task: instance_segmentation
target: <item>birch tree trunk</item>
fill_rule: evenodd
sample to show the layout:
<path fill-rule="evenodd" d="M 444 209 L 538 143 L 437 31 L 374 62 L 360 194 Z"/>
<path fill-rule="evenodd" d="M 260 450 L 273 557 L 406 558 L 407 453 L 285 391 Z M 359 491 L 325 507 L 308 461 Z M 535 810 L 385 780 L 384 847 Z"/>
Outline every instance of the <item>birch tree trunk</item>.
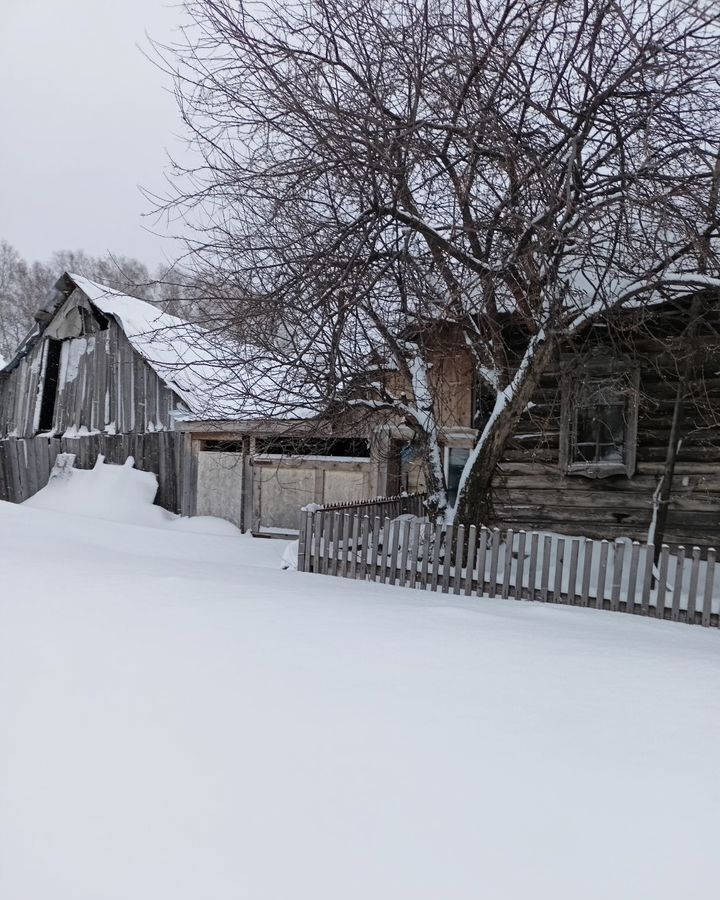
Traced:
<path fill-rule="evenodd" d="M 450 516 L 460 524 L 486 525 L 493 521 L 492 486 L 493 478 L 504 453 L 507 443 L 532 397 L 539 379 L 552 359 L 554 342 L 541 336 L 531 345 L 532 353 L 527 354 L 510 384 L 498 393 L 495 407 L 478 440 L 463 473 L 455 509 Z"/>

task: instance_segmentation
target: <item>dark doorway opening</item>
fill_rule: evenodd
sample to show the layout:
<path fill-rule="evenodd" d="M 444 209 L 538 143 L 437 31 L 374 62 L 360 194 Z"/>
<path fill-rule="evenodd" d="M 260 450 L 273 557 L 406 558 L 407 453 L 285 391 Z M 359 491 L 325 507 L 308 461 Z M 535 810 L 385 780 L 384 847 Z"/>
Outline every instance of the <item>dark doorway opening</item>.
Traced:
<path fill-rule="evenodd" d="M 58 389 L 61 351 L 62 342 L 48 338 L 47 355 L 38 429 L 42 432 L 50 431 L 53 427 L 55 403 Z"/>

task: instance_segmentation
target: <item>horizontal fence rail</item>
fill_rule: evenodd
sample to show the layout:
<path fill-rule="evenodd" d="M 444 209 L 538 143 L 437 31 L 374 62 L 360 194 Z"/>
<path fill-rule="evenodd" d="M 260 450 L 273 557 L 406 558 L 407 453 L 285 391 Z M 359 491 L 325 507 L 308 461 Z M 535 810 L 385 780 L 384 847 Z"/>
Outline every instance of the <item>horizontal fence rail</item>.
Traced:
<path fill-rule="evenodd" d="M 298 551 L 298 570 L 358 579 L 460 595 L 509 598 L 590 607 L 718 627 L 720 620 L 720 582 L 716 583 L 716 551 L 710 547 L 703 560 L 700 549 L 679 547 L 674 555 L 664 544 L 656 564 L 652 546 L 623 539 L 612 542 L 543 533 L 434 524 L 422 520 L 417 512 L 402 512 L 394 517 L 364 514 L 365 504 L 346 509 L 326 508 L 306 511 L 301 522 Z"/>
<path fill-rule="evenodd" d="M 344 503 L 328 504 L 319 507 L 312 505 L 305 509 L 312 512 L 348 513 L 354 515 L 395 519 L 399 516 L 404 515 L 424 516 L 426 510 L 424 505 L 427 495 L 423 493 L 405 493 L 394 496 L 374 498 L 362 501 L 353 501 Z"/>

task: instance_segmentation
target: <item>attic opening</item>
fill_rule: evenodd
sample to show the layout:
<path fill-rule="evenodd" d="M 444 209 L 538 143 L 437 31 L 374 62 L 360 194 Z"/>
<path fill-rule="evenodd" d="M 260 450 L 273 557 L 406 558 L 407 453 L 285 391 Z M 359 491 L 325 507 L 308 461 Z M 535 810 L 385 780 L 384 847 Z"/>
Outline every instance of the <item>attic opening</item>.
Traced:
<path fill-rule="evenodd" d="M 47 339 L 47 354 L 43 387 L 38 428 L 40 432 L 47 432 L 52 430 L 53 426 L 55 404 L 58 390 L 62 342 L 54 339 Z"/>

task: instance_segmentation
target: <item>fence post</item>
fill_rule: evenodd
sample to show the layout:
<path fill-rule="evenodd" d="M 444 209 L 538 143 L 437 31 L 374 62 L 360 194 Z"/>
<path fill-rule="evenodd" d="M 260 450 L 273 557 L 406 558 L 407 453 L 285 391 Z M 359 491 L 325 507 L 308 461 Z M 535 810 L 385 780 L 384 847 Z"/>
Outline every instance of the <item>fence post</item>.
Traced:
<path fill-rule="evenodd" d="M 520 529 L 518 536 L 518 548 L 514 597 L 517 600 L 522 600 L 524 588 L 523 583 L 525 560 L 526 532 Z"/>
<path fill-rule="evenodd" d="M 494 528 L 492 532 L 492 537 L 488 594 L 489 596 L 493 597 L 497 596 L 497 580 L 499 556 L 500 538 L 500 529 Z"/>
<path fill-rule="evenodd" d="M 605 591 L 609 546 L 609 542 L 604 539 L 601 543 L 599 562 L 598 577 L 596 592 L 596 600 L 595 605 L 599 609 L 604 609 Z"/>
<path fill-rule="evenodd" d="M 306 538 L 308 530 L 308 526 L 312 524 L 311 513 L 305 512 L 301 516 L 298 544 L 297 571 L 302 572 L 306 572 Z"/>
<path fill-rule="evenodd" d="M 503 564 L 503 577 L 501 595 L 502 599 L 507 599 L 509 595 L 509 589 L 511 576 L 512 562 L 513 557 L 512 555 L 514 535 L 514 531 L 510 529 L 506 532 L 505 541 L 505 550 Z"/>
<path fill-rule="evenodd" d="M 486 527 L 482 526 L 480 530 L 478 539 L 479 543 L 477 565 L 478 576 L 477 591 L 477 596 L 483 596 L 485 593 L 485 580 L 486 560 L 488 540 L 489 531 Z"/>
<path fill-rule="evenodd" d="M 578 597 L 577 590 L 577 574 L 580 540 L 573 539 L 570 544 L 571 548 L 570 557 L 570 563 L 567 594 L 567 602 L 572 605 L 576 605 Z"/>
<path fill-rule="evenodd" d="M 452 546 L 454 530 L 453 525 L 446 525 L 444 545 L 445 553 L 443 564 L 442 581 L 442 592 L 446 594 L 449 590 L 450 571 L 452 562 Z"/>
<path fill-rule="evenodd" d="M 409 578 L 409 587 L 414 589 L 416 585 L 418 571 L 420 536 L 421 523 L 415 520 L 411 525 L 411 530 L 409 546 L 409 561 L 410 565 Z"/>
<path fill-rule="evenodd" d="M 585 539 L 583 550 L 583 561 L 582 584 L 580 605 L 584 607 L 588 606 L 592 562 L 594 547 L 594 542 L 590 539 Z"/>
<path fill-rule="evenodd" d="M 649 615 L 649 602 L 652 585 L 653 561 L 654 549 L 649 543 L 645 547 L 645 564 L 644 568 L 641 598 L 641 610 L 643 615 Z"/>
<path fill-rule="evenodd" d="M 610 609 L 615 611 L 619 610 L 621 587 L 622 589 L 622 581 L 624 557 L 624 542 L 615 542 L 613 546 L 613 574 Z"/>
<path fill-rule="evenodd" d="M 565 553 L 565 546 L 566 542 L 564 538 L 559 538 L 556 545 L 555 564 L 555 575 L 553 583 L 553 602 L 562 603 L 562 582 Z"/>
<path fill-rule="evenodd" d="M 528 600 L 533 601 L 536 599 L 537 578 L 537 564 L 538 556 L 539 534 L 536 532 L 532 532 L 531 537 L 530 552 L 528 574 Z"/>

